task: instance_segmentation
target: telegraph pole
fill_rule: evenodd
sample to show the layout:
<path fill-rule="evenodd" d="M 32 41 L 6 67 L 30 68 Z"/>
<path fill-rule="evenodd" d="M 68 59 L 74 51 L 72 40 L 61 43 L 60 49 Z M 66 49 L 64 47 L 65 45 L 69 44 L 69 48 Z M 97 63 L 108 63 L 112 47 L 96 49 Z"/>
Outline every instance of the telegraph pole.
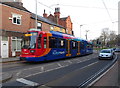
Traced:
<path fill-rule="evenodd" d="M 37 0 L 36 1 L 36 11 L 35 9 L 36 13 L 35 22 L 35 27 L 37 30 Z"/>

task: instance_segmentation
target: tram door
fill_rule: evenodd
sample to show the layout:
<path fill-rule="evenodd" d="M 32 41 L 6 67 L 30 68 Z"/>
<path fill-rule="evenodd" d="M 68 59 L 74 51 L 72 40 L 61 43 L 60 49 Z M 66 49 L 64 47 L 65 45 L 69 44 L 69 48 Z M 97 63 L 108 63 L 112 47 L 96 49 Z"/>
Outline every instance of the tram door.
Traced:
<path fill-rule="evenodd" d="M 67 52 L 66 56 L 71 56 L 71 52 L 70 45 L 70 40 L 67 40 L 66 43 L 66 50 Z"/>
<path fill-rule="evenodd" d="M 77 44 L 78 42 L 77 46 L 78 44 L 77 51 L 77 55 L 80 55 L 80 42 L 78 40 Z"/>

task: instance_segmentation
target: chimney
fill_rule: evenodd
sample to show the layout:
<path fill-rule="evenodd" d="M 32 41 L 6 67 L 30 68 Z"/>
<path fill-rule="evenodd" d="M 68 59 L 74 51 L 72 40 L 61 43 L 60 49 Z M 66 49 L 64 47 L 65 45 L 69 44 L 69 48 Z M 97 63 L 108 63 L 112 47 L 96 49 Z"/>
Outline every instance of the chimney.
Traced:
<path fill-rule="evenodd" d="M 22 0 L 14 0 L 14 3 L 15 1 L 18 5 L 23 6 Z"/>
<path fill-rule="evenodd" d="M 43 17 L 47 18 L 47 14 L 45 12 L 45 8 L 44 10 Z"/>
<path fill-rule="evenodd" d="M 58 7 L 56 8 L 55 9 L 54 15 L 55 19 L 55 21 L 58 25 L 59 24 L 60 14 L 60 8 Z"/>

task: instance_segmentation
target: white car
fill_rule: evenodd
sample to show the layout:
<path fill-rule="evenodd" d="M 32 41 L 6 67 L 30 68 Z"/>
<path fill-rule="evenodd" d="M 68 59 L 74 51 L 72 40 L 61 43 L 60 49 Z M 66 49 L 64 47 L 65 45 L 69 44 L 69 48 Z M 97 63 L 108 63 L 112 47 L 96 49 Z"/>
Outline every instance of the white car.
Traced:
<path fill-rule="evenodd" d="M 113 59 L 114 53 L 111 49 L 104 49 L 100 51 L 99 55 L 99 59 Z"/>

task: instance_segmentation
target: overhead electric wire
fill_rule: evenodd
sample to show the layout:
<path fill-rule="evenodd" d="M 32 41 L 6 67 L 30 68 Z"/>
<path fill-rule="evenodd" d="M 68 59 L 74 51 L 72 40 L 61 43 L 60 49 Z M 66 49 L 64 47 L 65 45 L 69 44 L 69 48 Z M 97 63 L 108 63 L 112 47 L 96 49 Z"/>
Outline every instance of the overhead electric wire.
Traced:
<path fill-rule="evenodd" d="M 76 7 L 85 8 L 89 8 L 100 9 L 104 9 L 106 8 L 96 7 L 84 6 L 71 5 L 66 5 L 60 4 L 58 5 L 63 6 Z M 117 10 L 119 9 L 111 8 L 107 8 L 110 10 Z"/>
<path fill-rule="evenodd" d="M 38 2 L 38 3 L 51 9 L 53 10 L 55 10 L 50 7 L 52 6 L 48 6 L 40 2 Z"/>
<path fill-rule="evenodd" d="M 40 2 L 37 2 L 40 4 L 54 11 L 53 7 L 52 9 L 51 6 L 48 6 Z M 74 21 L 76 24 L 80 24 L 76 22 L 77 21 L 71 20 Z M 56 5 L 60 5 L 58 4 L 53 4 Z M 60 15 L 65 16 L 63 14 Z M 53 6 L 53 5 L 52 4 L 52 6 Z"/>
<path fill-rule="evenodd" d="M 91 8 L 104 9 L 106 9 L 108 14 L 110 18 L 110 21 L 106 21 L 107 22 L 110 22 L 111 21 L 112 23 L 112 19 L 109 13 L 108 9 L 106 6 L 105 2 L 102 0 L 104 4 L 105 8 L 97 7 L 92 7 L 82 6 L 78 6 L 68 5 L 56 4 L 49 6 L 46 5 L 40 2 L 37 2 L 40 4 L 54 11 L 53 7 L 52 9 L 51 7 L 55 5 L 65 6 L 78 7 Z M 95 24 L 99 24 L 100 23 L 100 24 L 104 22 L 106 22 L 105 21 L 101 22 L 97 22 L 85 24 L 88 25 Z M 80 24 L 72 19 L 72 21 L 79 25 L 80 25 Z M 63 14 L 60 15 L 65 16 Z M 113 8 L 108 8 L 110 9 L 111 9 Z M 115 8 L 114 10 L 116 10 Z"/>
<path fill-rule="evenodd" d="M 102 0 L 102 2 L 106 10 L 111 21 L 112 23 L 112 18 L 106 5 L 104 1 L 105 0 Z"/>

